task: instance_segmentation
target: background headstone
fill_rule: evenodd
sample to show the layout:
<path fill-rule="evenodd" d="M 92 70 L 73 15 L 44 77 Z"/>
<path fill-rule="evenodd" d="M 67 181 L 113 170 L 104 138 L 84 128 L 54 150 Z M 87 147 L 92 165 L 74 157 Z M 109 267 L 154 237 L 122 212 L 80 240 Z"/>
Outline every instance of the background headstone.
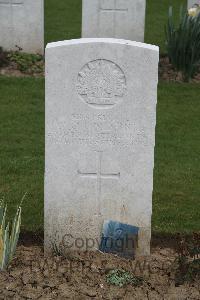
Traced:
<path fill-rule="evenodd" d="M 139 231 L 137 255 L 149 254 L 150 248 L 153 177 L 156 112 L 159 47 L 124 40 L 108 39 L 82 39 L 48 44 L 46 51 L 46 151 L 45 158 L 46 162 L 45 177 L 45 244 L 47 250 L 54 242 L 59 246 L 62 241 L 65 247 L 86 249 L 89 239 L 91 248 L 98 248 L 104 221 L 111 220 L 139 227 Z"/>
<path fill-rule="evenodd" d="M 188 0 L 188 8 L 192 8 L 195 4 L 200 4 L 200 1 L 198 0 Z"/>
<path fill-rule="evenodd" d="M 18 47 L 22 49 L 23 52 L 43 54 L 44 48 L 44 5 L 43 0 L 0 0 L 0 46 L 7 50 L 18 50 Z"/>
<path fill-rule="evenodd" d="M 144 42 L 145 19 L 146 0 L 83 0 L 82 17 L 82 38 L 117 38 L 131 40 L 140 42 Z"/>

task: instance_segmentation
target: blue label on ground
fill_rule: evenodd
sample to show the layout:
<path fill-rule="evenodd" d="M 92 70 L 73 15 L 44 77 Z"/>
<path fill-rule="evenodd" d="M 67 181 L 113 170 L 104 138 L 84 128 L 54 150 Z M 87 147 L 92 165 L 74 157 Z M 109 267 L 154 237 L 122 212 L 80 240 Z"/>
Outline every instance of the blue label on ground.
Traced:
<path fill-rule="evenodd" d="M 105 221 L 103 225 L 102 237 L 100 247 L 100 251 L 107 253 L 112 253 L 117 254 L 123 257 L 132 258 L 135 256 L 135 250 L 137 246 L 139 227 L 134 226 L 110 220 L 109 221 Z"/>

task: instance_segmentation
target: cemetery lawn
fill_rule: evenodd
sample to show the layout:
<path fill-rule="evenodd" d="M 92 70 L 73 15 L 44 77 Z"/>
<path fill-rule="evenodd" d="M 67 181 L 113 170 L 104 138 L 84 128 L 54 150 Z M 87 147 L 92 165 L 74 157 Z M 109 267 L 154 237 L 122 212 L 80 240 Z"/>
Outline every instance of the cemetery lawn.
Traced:
<path fill-rule="evenodd" d="M 153 208 L 153 231 L 159 233 L 172 233 L 183 232 L 188 233 L 199 230 L 200 222 L 200 165 L 199 161 L 200 145 L 199 131 L 200 127 L 199 117 L 200 113 L 200 103 L 199 99 L 200 85 L 196 84 L 160 83 L 158 91 L 158 98 L 155 159 Z M 1 143 L 0 160 L 0 197 L 8 201 L 10 214 L 14 213 L 16 206 L 26 192 L 27 194 L 23 204 L 23 229 L 36 231 L 43 228 L 43 203 L 44 197 L 43 193 L 44 151 L 44 78 L 12 78 L 0 77 L 1 108 L 0 113 L 0 139 Z"/>
<path fill-rule="evenodd" d="M 14 213 L 24 194 L 27 193 L 23 205 L 23 229 L 34 230 L 43 226 L 43 183 L 44 161 L 44 79 L 4 77 L 0 77 L 0 93 L 1 97 L 0 122 L 0 139 L 1 143 L 0 160 L 0 199 L 4 197 L 8 204 L 10 213 Z"/>
<path fill-rule="evenodd" d="M 156 133 L 155 163 L 154 178 L 153 213 L 153 230 L 157 232 L 164 232 L 169 233 L 199 231 L 200 227 L 200 162 L 199 158 L 200 152 L 200 124 L 199 120 L 200 112 L 200 103 L 199 98 L 200 88 L 200 84 L 195 84 L 161 83 L 158 88 L 157 124 Z"/>
<path fill-rule="evenodd" d="M 82 0 L 61 0 L 57 1 L 53 0 L 45 1 L 45 39 L 46 43 L 60 40 L 64 40 L 77 38 L 81 38 L 81 20 Z M 186 0 L 147 0 L 146 21 L 145 43 L 154 44 L 160 46 L 160 51 L 161 53 L 165 52 L 165 44 L 164 27 L 167 21 L 168 15 L 168 10 L 170 6 L 173 6 L 176 19 L 178 20 L 179 13 L 181 4 L 186 6 Z"/>

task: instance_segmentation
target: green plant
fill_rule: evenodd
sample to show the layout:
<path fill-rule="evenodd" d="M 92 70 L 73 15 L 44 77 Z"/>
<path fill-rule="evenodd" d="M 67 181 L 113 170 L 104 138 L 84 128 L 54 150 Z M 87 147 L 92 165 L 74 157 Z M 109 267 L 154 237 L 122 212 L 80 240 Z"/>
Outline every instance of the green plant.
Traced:
<path fill-rule="evenodd" d="M 131 284 L 135 286 L 139 286 L 142 284 L 143 280 L 141 277 L 135 276 L 129 272 L 125 271 L 126 270 L 114 269 L 116 270 L 112 270 L 107 274 L 106 279 L 107 283 L 121 287 L 122 287 L 128 284 Z"/>
<path fill-rule="evenodd" d="M 9 222 L 6 226 L 6 220 L 7 206 L 5 205 L 3 201 L 1 201 L 0 204 L 0 268 L 1 270 L 5 270 L 8 266 L 12 260 L 15 253 L 19 237 L 21 221 L 21 207 L 19 206 L 13 221 L 12 226 L 11 233 L 10 230 L 10 226 Z"/>
<path fill-rule="evenodd" d="M 17 65 L 17 67 L 21 72 L 33 74 L 31 73 L 41 73 L 43 70 L 43 57 L 40 55 L 24 53 L 19 51 L 14 51 L 16 52 L 10 52 L 8 56 L 9 60 Z"/>
<path fill-rule="evenodd" d="M 56 242 L 53 242 L 51 243 L 53 256 L 64 256 L 62 249 L 58 246 Z"/>
<path fill-rule="evenodd" d="M 168 22 L 165 28 L 166 40 L 166 45 L 169 58 L 171 63 L 177 72 L 181 72 L 184 80 L 188 81 L 193 78 L 199 69 L 200 63 L 200 14 L 193 16 L 189 15 L 188 11 L 184 11 L 181 7 L 180 14 L 180 22 L 176 28 L 173 18 L 173 10 L 171 6 L 169 10 Z"/>
<path fill-rule="evenodd" d="M 196 280 L 200 280 L 200 234 L 196 233 L 194 233 L 192 239 L 191 237 L 189 241 L 185 238 L 181 238 L 178 244 L 178 256 L 175 262 L 176 267 L 175 268 L 175 281 L 177 285 L 183 284 L 185 282 L 192 282 Z"/>

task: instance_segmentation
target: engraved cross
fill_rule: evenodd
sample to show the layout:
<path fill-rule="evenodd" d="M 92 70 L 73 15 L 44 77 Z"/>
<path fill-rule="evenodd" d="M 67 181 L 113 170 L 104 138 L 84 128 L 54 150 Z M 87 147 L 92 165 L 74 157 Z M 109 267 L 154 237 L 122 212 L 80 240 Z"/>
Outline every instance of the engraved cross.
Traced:
<path fill-rule="evenodd" d="M 127 12 L 128 10 L 128 8 L 117 8 L 117 0 L 114 0 L 114 7 L 112 8 L 102 8 L 102 5 L 100 8 L 101 11 L 106 12 L 111 12 L 115 13 L 120 12 Z"/>
<path fill-rule="evenodd" d="M 14 15 L 14 10 L 15 8 L 19 8 L 24 4 L 24 0 L 0 0 L 0 6 L 5 8 L 9 8 L 8 15 L 9 22 L 8 29 L 9 33 L 8 33 L 11 38 L 11 42 L 12 40 L 13 42 L 15 33 L 14 30 L 14 25 L 13 21 Z"/>
<path fill-rule="evenodd" d="M 128 12 L 128 8 L 121 8 L 117 5 L 117 1 L 119 0 L 113 0 L 113 5 L 107 6 L 104 7 L 101 3 L 100 7 L 100 11 L 101 13 L 105 13 L 108 14 L 109 18 L 111 17 L 109 13 L 111 13 L 113 17 L 113 24 L 112 26 L 110 25 L 112 28 L 114 36 L 113 37 L 117 36 L 116 35 L 116 29 L 118 21 L 117 18 L 117 13 L 121 13 Z"/>
<path fill-rule="evenodd" d="M 6 0 L 8 1 L 4 0 L 0 0 L 0 5 L 5 6 L 3 5 L 7 6 L 11 6 L 10 7 L 23 5 L 23 1 L 21 0 Z"/>
<path fill-rule="evenodd" d="M 118 180 L 120 177 L 120 172 L 116 173 L 106 173 L 102 172 L 102 160 L 103 152 L 97 152 L 98 154 L 98 162 L 97 171 L 95 172 L 82 172 L 79 170 L 78 169 L 78 173 L 81 177 L 95 179 L 97 180 L 97 198 L 99 214 L 101 214 L 101 202 L 100 204 L 101 198 L 101 193 L 102 183 L 102 179 L 111 179 Z"/>

